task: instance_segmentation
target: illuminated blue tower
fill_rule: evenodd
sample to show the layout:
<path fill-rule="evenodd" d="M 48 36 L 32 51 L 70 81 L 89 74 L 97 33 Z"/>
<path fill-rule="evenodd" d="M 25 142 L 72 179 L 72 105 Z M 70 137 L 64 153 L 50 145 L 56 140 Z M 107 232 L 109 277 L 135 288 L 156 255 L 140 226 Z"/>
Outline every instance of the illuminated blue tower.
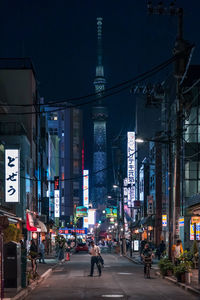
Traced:
<path fill-rule="evenodd" d="M 93 169 L 94 177 L 93 188 L 93 192 L 92 199 L 94 208 L 98 208 L 106 204 L 107 194 L 107 159 L 106 126 L 106 121 L 108 116 L 106 107 L 102 106 L 102 102 L 100 98 L 97 103 L 93 108 L 92 112 L 92 116 L 94 123 L 94 136 Z M 97 57 L 96 76 L 94 81 L 95 91 L 97 94 L 98 99 L 103 95 L 105 88 L 106 81 L 104 77 L 104 69 L 102 61 L 102 22 L 103 20 L 100 16 L 97 20 Z"/>

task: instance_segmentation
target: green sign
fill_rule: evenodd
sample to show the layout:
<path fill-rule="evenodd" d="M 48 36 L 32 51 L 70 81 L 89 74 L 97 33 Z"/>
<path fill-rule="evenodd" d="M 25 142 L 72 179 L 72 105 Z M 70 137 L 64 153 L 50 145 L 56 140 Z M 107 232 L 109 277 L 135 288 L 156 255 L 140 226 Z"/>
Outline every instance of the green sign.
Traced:
<path fill-rule="evenodd" d="M 106 213 L 106 217 L 109 218 L 117 218 L 117 207 L 110 207 L 105 209 Z"/>
<path fill-rule="evenodd" d="M 87 217 L 88 215 L 88 208 L 83 206 L 78 206 L 76 209 L 76 217 Z"/>

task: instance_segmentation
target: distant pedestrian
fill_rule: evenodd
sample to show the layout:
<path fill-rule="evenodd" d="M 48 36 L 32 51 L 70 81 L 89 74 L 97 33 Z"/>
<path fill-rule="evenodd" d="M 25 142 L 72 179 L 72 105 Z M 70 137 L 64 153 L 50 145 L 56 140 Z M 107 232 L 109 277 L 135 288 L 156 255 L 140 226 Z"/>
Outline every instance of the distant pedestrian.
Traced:
<path fill-rule="evenodd" d="M 98 269 L 99 275 L 100 277 L 101 275 L 101 267 L 99 259 L 100 253 L 100 248 L 96 245 L 95 245 L 94 241 L 91 241 L 91 247 L 89 252 L 91 256 L 91 268 L 90 275 L 87 275 L 91 277 L 93 276 L 94 269 L 94 265 L 96 264 Z"/>
<path fill-rule="evenodd" d="M 162 257 L 166 249 L 166 246 L 163 240 L 162 240 L 159 246 L 159 256 L 158 258 L 160 261 L 160 257 Z"/>
<path fill-rule="evenodd" d="M 43 264 L 47 263 L 44 261 L 45 253 L 45 242 L 43 239 L 42 241 L 39 245 L 39 263 L 41 263 L 41 260 Z"/>
<path fill-rule="evenodd" d="M 142 258 L 142 254 L 146 244 L 147 244 L 147 241 L 146 240 L 142 240 L 140 246 L 140 250 L 141 262 L 143 259 Z"/>
<path fill-rule="evenodd" d="M 179 264 L 179 260 L 180 256 L 183 252 L 183 248 L 182 245 L 181 240 L 177 240 L 176 245 L 173 245 L 172 248 L 172 258 L 175 265 Z"/>
<path fill-rule="evenodd" d="M 64 240 L 60 240 L 58 243 L 58 259 L 60 263 L 64 260 L 64 256 L 65 242 Z"/>

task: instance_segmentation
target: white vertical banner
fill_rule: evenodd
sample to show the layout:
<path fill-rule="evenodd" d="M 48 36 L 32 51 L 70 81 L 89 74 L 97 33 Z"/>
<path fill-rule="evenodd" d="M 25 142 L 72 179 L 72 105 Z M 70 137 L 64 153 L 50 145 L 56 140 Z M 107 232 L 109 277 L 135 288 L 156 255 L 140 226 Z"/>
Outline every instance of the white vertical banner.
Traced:
<path fill-rule="evenodd" d="M 20 150 L 18 149 L 6 149 L 5 152 L 5 202 L 20 202 Z"/>
<path fill-rule="evenodd" d="M 89 170 L 83 170 L 83 206 L 88 208 L 89 206 Z M 88 217 L 84 217 L 84 222 L 83 226 L 84 228 L 88 228 L 89 223 L 88 222 Z"/>
<path fill-rule="evenodd" d="M 131 187 L 130 186 L 130 191 L 128 191 L 128 207 L 134 207 L 134 202 L 136 199 L 136 149 L 135 136 L 135 132 L 127 132 L 127 177 L 128 183 Z"/>
<path fill-rule="evenodd" d="M 60 191 L 58 190 L 54 190 L 54 197 L 55 211 L 54 209 L 55 213 L 55 217 L 58 218 L 60 217 Z"/>

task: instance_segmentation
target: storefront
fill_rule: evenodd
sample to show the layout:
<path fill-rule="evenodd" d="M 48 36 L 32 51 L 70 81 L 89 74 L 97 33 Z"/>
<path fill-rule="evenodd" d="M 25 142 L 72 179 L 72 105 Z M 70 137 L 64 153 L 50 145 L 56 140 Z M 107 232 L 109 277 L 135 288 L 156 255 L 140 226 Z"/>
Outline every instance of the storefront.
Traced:
<path fill-rule="evenodd" d="M 46 225 L 40 220 L 38 215 L 35 212 L 27 211 L 26 216 L 26 227 L 28 232 L 27 236 L 27 240 L 29 241 L 32 239 L 37 240 L 35 241 L 39 242 L 45 238 L 47 231 Z"/>

